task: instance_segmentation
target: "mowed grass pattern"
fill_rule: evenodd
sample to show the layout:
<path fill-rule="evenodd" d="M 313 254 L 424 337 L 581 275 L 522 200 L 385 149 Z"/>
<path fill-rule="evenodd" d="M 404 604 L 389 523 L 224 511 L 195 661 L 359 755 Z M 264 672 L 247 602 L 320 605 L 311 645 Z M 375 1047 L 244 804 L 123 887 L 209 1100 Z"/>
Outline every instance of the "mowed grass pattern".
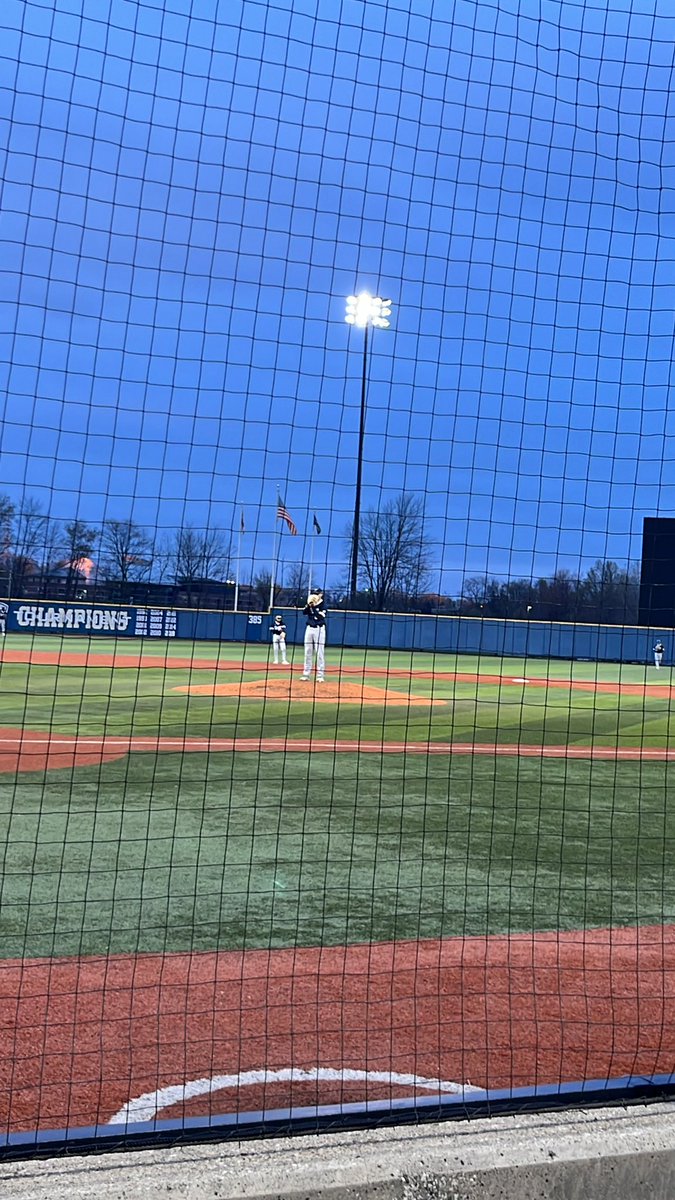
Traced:
<path fill-rule="evenodd" d="M 671 669 L 658 672 L 648 665 L 583 663 L 392 652 L 330 648 L 328 676 L 337 677 L 341 668 L 362 669 L 364 674 L 349 675 L 349 680 L 442 701 L 434 707 L 362 706 L 357 703 L 315 704 L 309 688 L 306 702 L 188 694 L 174 690 L 183 686 L 247 682 L 284 673 L 269 666 L 269 647 L 206 643 L 14 636 L 6 639 L 6 648 L 89 656 L 88 665 L 0 663 L 0 725 L 81 735 L 137 735 L 302 738 L 306 737 L 396 741 L 471 741 L 513 744 L 660 746 L 675 733 L 675 706 L 671 700 L 650 695 L 650 689 L 670 684 Z M 115 653 L 156 659 L 181 658 L 195 664 L 244 661 L 260 670 L 223 669 L 213 666 L 108 667 L 95 664 L 95 656 Z M 646 695 L 636 696 L 539 687 L 511 682 L 521 678 L 646 685 Z M 503 683 L 442 678 L 450 672 L 484 676 L 503 676 Z M 368 672 L 409 670 L 440 673 L 434 678 Z M 296 672 L 300 669 L 300 647 L 291 647 Z"/>
<path fill-rule="evenodd" d="M 665 764 L 478 757 L 462 755 L 221 753 L 135 754 L 101 766 L 0 777 L 0 828 L 4 850 L 0 916 L 0 955 L 7 957 L 277 947 L 667 922 L 675 919 L 675 886 L 668 864 L 673 835 L 672 766 Z M 241 679 L 240 671 L 26 664 L 0 664 L 0 725 L 67 733 L 231 737 L 329 737 L 400 741 L 472 741 L 535 744 L 667 745 L 672 717 L 670 698 L 608 695 L 515 685 L 369 675 L 369 667 L 411 668 L 410 655 L 333 651 L 333 663 L 362 667 L 368 684 L 441 697 L 446 703 L 429 710 L 321 704 L 259 701 L 175 694 L 175 685 Z M 628 666 L 420 656 L 411 664 L 416 669 L 548 678 L 668 684 L 671 672 Z M 117 642 L 117 652 L 231 661 L 243 656 L 242 646 Z M 109 642 L 41 637 L 34 640 L 35 651 L 109 653 L 116 647 Z M 267 669 L 267 647 L 244 651 L 260 671 L 245 671 L 244 679 L 261 678 Z M 29 649 L 28 638 L 6 638 L 7 648 Z"/>
<path fill-rule="evenodd" d="M 0 826 L 4 848 L 0 941 L 3 957 L 274 947 L 659 922 L 675 920 L 675 881 L 669 866 L 675 825 L 670 767 L 660 764 L 575 762 L 502 758 L 388 756 L 268 755 L 225 753 L 216 755 L 137 755 L 101 766 L 9 779 L 0 785 Z"/>

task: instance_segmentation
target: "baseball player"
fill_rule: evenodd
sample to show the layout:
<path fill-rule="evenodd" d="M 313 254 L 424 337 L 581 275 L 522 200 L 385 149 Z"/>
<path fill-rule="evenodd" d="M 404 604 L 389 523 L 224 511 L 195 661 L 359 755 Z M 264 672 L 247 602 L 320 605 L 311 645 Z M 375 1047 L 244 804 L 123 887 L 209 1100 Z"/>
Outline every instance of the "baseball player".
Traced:
<path fill-rule="evenodd" d="M 272 637 L 274 660 L 274 665 L 279 665 L 279 656 L 281 652 L 282 665 L 288 665 L 286 650 L 286 626 L 283 622 L 282 616 L 279 613 L 275 618 L 274 622 L 270 629 Z"/>
<path fill-rule="evenodd" d="M 308 600 L 303 612 L 307 619 L 304 641 L 304 667 L 301 679 L 306 682 L 311 676 L 314 658 L 316 658 L 316 677 L 318 683 L 324 683 L 325 657 L 324 651 L 326 639 L 326 614 L 322 589 L 315 588 L 313 592 L 308 596 Z"/>
<path fill-rule="evenodd" d="M 654 660 L 656 669 L 660 669 L 662 664 L 665 648 L 662 642 L 659 640 L 654 646 L 653 650 L 654 656 Z"/>

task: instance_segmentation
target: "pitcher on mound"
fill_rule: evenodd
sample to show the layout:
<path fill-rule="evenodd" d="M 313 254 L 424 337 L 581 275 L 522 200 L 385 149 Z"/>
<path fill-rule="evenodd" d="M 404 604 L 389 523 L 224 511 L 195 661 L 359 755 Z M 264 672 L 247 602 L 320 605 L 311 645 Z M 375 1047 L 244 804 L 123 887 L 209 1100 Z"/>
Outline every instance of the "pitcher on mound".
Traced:
<path fill-rule="evenodd" d="M 308 596 L 308 600 L 303 612 L 307 619 L 304 641 L 304 667 L 301 679 L 306 682 L 311 677 L 314 660 L 316 658 L 316 679 L 318 683 L 324 683 L 326 628 L 326 614 L 322 589 L 315 588 L 313 592 Z"/>

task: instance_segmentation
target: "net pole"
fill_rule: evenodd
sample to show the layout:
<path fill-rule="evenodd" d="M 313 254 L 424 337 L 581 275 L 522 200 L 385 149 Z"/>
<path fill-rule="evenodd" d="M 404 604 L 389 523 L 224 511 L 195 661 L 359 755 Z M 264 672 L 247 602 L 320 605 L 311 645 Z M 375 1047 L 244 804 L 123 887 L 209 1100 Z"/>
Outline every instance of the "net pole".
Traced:
<path fill-rule="evenodd" d="M 238 612 L 238 606 L 240 582 L 241 549 L 242 529 L 240 524 L 238 539 L 237 561 L 234 602 L 234 612 Z"/>

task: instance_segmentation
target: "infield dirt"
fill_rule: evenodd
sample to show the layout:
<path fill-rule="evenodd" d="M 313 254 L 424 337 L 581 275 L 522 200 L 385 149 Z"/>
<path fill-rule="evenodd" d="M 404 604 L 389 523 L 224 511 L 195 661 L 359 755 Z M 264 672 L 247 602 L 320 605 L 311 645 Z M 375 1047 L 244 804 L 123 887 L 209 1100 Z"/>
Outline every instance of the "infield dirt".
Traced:
<path fill-rule="evenodd" d="M 171 691 L 203 695 L 239 697 L 245 699 L 282 700 L 315 703 L 348 703 L 364 706 L 398 705 L 404 707 L 432 706 L 446 704 L 445 700 L 411 695 L 406 692 L 342 681 L 304 682 L 297 677 L 287 676 L 235 683 L 182 685 L 171 689 Z"/>

